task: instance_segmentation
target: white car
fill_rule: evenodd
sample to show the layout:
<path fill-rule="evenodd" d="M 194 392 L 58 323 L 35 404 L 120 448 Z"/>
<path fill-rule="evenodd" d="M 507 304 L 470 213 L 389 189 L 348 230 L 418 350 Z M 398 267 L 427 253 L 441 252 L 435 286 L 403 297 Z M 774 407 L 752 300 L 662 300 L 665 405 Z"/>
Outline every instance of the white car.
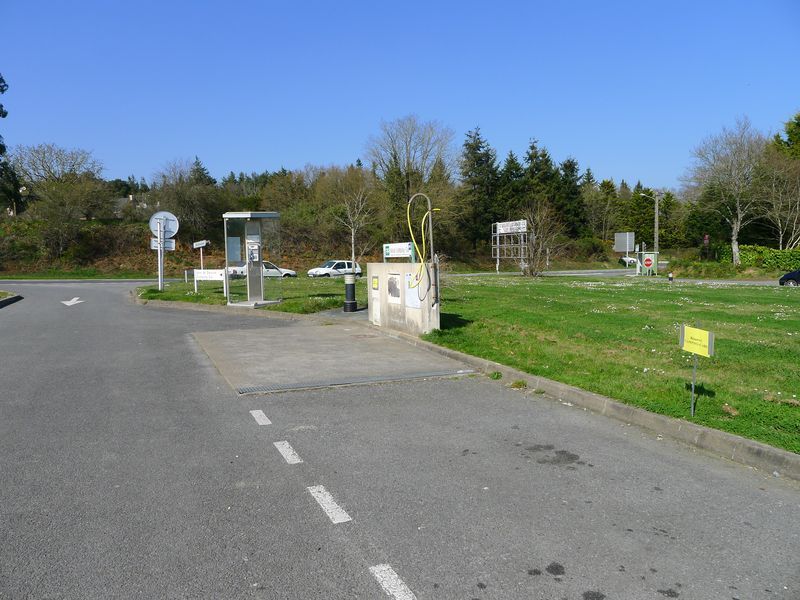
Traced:
<path fill-rule="evenodd" d="M 296 277 L 297 273 L 293 270 L 281 268 L 274 264 L 268 261 L 262 261 L 262 275 L 265 277 Z M 238 261 L 230 264 L 228 267 L 228 275 L 233 278 L 245 277 L 247 274 L 247 267 L 246 263 L 242 261 Z"/>
<path fill-rule="evenodd" d="M 297 275 L 296 271 L 279 267 L 275 264 L 268 261 L 262 261 L 262 273 L 264 277 L 296 277 Z"/>
<path fill-rule="evenodd" d="M 308 277 L 328 277 L 343 276 L 347 273 L 350 273 L 352 268 L 352 261 L 338 260 L 329 260 L 319 267 L 313 268 L 308 271 Z M 355 263 L 355 276 L 361 276 L 362 272 L 359 264 Z"/>

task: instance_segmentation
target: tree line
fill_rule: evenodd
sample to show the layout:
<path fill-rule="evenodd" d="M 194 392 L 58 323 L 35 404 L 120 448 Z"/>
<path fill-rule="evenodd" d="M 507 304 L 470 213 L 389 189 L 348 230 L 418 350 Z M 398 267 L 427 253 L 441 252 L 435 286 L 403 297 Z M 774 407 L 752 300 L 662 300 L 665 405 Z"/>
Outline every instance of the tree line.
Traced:
<path fill-rule="evenodd" d="M 52 144 L 16 147 L 8 154 L 0 137 L 0 227 L 0 258 L 63 259 L 89 260 L 100 245 L 86 242 L 103 235 L 100 225 L 123 241 L 105 246 L 114 249 L 133 243 L 147 244 L 143 224 L 156 209 L 171 210 L 181 219 L 180 241 L 222 238 L 222 213 L 231 210 L 279 210 L 284 254 L 310 260 L 348 250 L 360 256 L 375 254 L 382 243 L 408 240 L 406 209 L 408 198 L 416 192 L 426 193 L 439 210 L 435 219 L 437 248 L 456 260 L 488 256 L 492 222 L 526 219 L 535 242 L 555 254 L 559 249 L 586 258 L 606 258 L 615 231 L 634 231 L 638 240 L 653 240 L 655 199 L 659 200 L 659 236 L 662 249 L 700 245 L 707 234 L 717 242 L 731 242 L 736 263 L 740 241 L 759 242 L 786 249 L 800 246 L 800 113 L 772 140 L 754 130 L 747 120 L 701 142 L 681 193 L 606 178 L 598 180 L 590 168 L 582 170 L 573 156 L 557 162 L 538 140 L 532 139 L 521 157 L 510 151 L 502 161 L 478 127 L 466 133 L 459 149 L 454 148 L 454 132 L 437 121 L 425 121 L 413 115 L 380 124 L 380 131 L 368 140 L 364 156 L 345 166 L 309 166 L 299 170 L 229 173 L 217 181 L 200 160 L 170 162 L 151 178 L 102 179 L 103 164 L 87 150 L 61 148 Z M 0 75 L 0 94 L 7 87 Z"/>

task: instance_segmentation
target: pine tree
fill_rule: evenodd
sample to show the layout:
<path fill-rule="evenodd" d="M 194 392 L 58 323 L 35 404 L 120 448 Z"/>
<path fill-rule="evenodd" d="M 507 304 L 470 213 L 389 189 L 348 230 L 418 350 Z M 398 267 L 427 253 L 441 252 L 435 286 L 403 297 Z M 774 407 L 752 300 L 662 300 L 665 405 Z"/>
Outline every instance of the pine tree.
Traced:
<path fill-rule="evenodd" d="M 497 197 L 497 212 L 501 220 L 520 220 L 523 211 L 525 170 L 514 153 L 510 151 L 499 174 Z"/>
<path fill-rule="evenodd" d="M 800 159 L 800 113 L 797 113 L 794 118 L 786 123 L 784 129 L 786 135 L 785 139 L 776 133 L 773 139 L 773 145 L 787 155 L 796 159 Z"/>
<path fill-rule="evenodd" d="M 213 177 L 211 177 L 208 171 L 197 156 L 196 156 L 190 171 L 189 178 L 190 183 L 194 185 L 215 186 L 217 182 Z"/>
<path fill-rule="evenodd" d="M 559 181 L 559 174 L 546 148 L 538 149 L 537 140 L 533 139 L 525 155 L 525 169 L 524 184 L 525 206 L 529 207 L 541 202 L 552 204 L 556 194 Z"/>
<path fill-rule="evenodd" d="M 499 176 L 495 151 L 481 135 L 478 127 L 467 133 L 460 162 L 460 168 L 462 183 L 459 193 L 459 222 L 468 241 L 472 244 L 473 250 L 477 249 L 478 242 L 482 239 L 489 239 L 491 232 L 491 225 L 497 217 L 497 193 Z"/>
<path fill-rule="evenodd" d="M 582 237 L 586 232 L 586 213 L 581 194 L 579 167 L 577 161 L 569 157 L 560 164 L 560 174 L 555 196 L 554 207 L 565 227 L 567 235 L 573 238 Z"/>

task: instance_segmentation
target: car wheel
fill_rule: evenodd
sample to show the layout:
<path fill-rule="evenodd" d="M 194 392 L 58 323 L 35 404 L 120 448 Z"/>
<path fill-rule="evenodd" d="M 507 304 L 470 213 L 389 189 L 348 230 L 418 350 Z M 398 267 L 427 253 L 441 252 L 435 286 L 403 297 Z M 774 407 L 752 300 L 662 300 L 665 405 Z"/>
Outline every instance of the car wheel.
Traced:
<path fill-rule="evenodd" d="M 286 278 L 292 276 L 289 274 L 283 274 L 282 277 Z"/>
<path fill-rule="evenodd" d="M 798 285 L 798 281 L 793 279 L 789 279 L 785 281 L 785 286 L 793 287 L 797 287 Z"/>

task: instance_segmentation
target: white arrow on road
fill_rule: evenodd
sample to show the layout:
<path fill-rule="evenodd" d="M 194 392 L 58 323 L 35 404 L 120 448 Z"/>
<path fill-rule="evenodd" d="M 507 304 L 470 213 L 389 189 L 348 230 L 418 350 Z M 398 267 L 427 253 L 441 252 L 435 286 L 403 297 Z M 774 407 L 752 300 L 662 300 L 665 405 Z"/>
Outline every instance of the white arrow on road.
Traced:
<path fill-rule="evenodd" d="M 85 302 L 85 301 L 79 299 L 79 297 L 75 297 L 70 300 L 66 301 L 61 301 L 61 303 L 67 306 L 73 306 L 77 304 Z"/>

